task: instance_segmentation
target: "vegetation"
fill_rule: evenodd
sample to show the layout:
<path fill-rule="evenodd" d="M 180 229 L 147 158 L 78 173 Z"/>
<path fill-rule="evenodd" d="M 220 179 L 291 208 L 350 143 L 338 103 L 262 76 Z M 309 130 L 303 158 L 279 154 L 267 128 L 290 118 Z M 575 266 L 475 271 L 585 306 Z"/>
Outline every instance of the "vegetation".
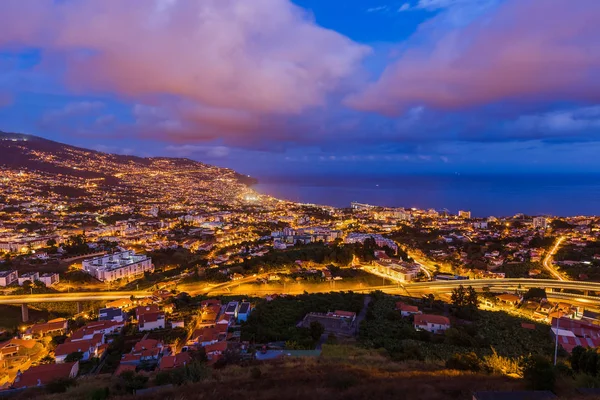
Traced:
<path fill-rule="evenodd" d="M 312 331 L 316 336 L 316 327 L 312 329 L 295 327 L 304 317 L 308 312 L 326 312 L 338 309 L 358 313 L 362 308 L 364 296 L 350 292 L 333 292 L 324 294 L 307 294 L 296 296 L 279 297 L 271 301 L 259 300 L 249 318 L 242 326 L 242 339 L 257 343 L 265 343 L 275 341 L 286 341 L 295 348 L 314 348 L 315 340 L 311 334 Z"/>

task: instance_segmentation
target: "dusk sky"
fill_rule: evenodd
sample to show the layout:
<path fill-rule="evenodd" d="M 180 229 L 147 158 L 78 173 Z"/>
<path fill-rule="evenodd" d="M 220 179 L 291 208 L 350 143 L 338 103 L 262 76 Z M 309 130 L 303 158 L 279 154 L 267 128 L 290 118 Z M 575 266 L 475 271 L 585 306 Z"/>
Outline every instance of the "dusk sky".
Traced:
<path fill-rule="evenodd" d="M 184 156 L 257 176 L 356 173 L 360 174 L 514 172 L 600 172 L 600 0 L 13 0 L 1 0 L 0 5 L 0 130 L 34 134 L 63 142 L 109 152 L 147 156 Z"/>

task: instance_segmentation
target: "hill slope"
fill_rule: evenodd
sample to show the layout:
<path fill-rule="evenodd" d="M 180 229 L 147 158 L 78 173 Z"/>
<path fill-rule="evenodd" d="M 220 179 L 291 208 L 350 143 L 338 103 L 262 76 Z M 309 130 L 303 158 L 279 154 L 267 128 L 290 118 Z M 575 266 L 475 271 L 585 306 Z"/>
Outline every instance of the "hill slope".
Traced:
<path fill-rule="evenodd" d="M 125 204 L 160 204 L 172 206 L 178 204 L 231 204 L 239 200 L 244 194 L 249 192 L 247 185 L 253 183 L 249 178 L 229 169 L 216 167 L 188 159 L 159 157 L 151 158 L 110 154 L 76 147 L 29 135 L 0 132 L 0 169 L 5 177 L 4 181 L 15 190 L 14 182 L 18 183 L 16 199 L 59 196 L 57 200 L 63 200 L 81 197 Z"/>

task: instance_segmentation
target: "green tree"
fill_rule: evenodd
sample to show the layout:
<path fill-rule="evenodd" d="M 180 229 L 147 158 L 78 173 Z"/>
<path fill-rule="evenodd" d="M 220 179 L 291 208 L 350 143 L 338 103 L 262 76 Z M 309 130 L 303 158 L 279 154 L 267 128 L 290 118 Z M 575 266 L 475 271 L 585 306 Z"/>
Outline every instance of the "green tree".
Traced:
<path fill-rule="evenodd" d="M 523 368 L 523 375 L 529 386 L 532 390 L 553 390 L 556 379 L 556 375 L 553 364 L 545 357 L 538 355 L 534 355 L 526 358 Z"/>
<path fill-rule="evenodd" d="M 535 299 L 546 299 L 547 295 L 545 289 L 541 288 L 531 288 L 525 293 L 524 297 L 523 295 L 524 300 Z"/>
<path fill-rule="evenodd" d="M 69 354 L 68 354 L 65 359 L 65 362 L 74 362 L 82 360 L 84 356 L 84 353 L 82 352 L 74 352 Z"/>
<path fill-rule="evenodd" d="M 451 300 L 452 304 L 456 307 L 463 307 L 467 305 L 467 294 L 465 289 L 461 284 L 459 287 L 452 290 L 451 296 Z"/>
<path fill-rule="evenodd" d="M 309 326 L 310 331 L 310 335 L 313 339 L 315 341 L 319 340 L 319 339 L 324 332 L 324 328 L 322 324 L 316 321 L 314 321 L 310 323 L 310 328 Z"/>

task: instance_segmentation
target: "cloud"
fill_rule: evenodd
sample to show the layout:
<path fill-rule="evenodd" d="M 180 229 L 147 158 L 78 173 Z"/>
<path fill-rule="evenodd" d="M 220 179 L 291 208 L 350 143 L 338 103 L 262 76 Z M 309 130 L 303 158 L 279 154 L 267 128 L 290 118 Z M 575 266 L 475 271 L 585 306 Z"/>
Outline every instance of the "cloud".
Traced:
<path fill-rule="evenodd" d="M 346 99 L 346 104 L 360 110 L 374 111 L 388 115 L 399 115 L 412 107 L 421 105 L 442 110 L 457 110 L 505 101 L 528 103 L 542 103 L 550 101 L 568 101 L 591 102 L 600 100 L 600 45 L 596 38 L 600 36 L 600 2 L 593 0 L 508 0 L 468 24 L 447 30 L 441 34 L 439 30 L 420 29 L 411 40 L 423 45 L 408 47 L 397 61 L 387 67 L 377 81 L 369 85 L 365 90 Z M 424 24 L 430 27 L 435 26 L 437 17 Z M 439 18 L 446 18 L 443 12 Z"/>
<path fill-rule="evenodd" d="M 172 145 L 167 147 L 164 149 L 178 157 L 203 156 L 213 158 L 222 158 L 227 156 L 230 154 L 230 150 L 227 146 L 191 145 L 182 145 L 178 146 Z"/>
<path fill-rule="evenodd" d="M 369 13 L 377 12 L 382 11 L 386 11 L 388 10 L 388 6 L 378 6 L 376 7 L 368 8 L 366 11 Z"/>
<path fill-rule="evenodd" d="M 103 102 L 95 101 L 81 101 L 77 102 L 73 102 L 66 104 L 63 108 L 47 111 L 42 118 L 42 121 L 47 122 L 55 121 L 75 116 L 79 116 L 88 114 L 102 109 L 105 105 Z"/>
<path fill-rule="evenodd" d="M 559 110 L 539 114 L 522 116 L 517 119 L 511 127 L 530 132 L 542 132 L 546 134 L 566 134 L 583 131 L 587 131 L 600 129 L 600 106 L 587 107 L 569 110 Z"/>
<path fill-rule="evenodd" d="M 85 0 L 58 2 L 43 0 L 5 0 L 0 6 L 2 20 L 6 21 L 0 40 L 0 45 L 43 47 L 46 53 L 61 55 L 66 64 L 64 76 L 70 90 L 80 93 L 112 93 L 155 108 L 162 107 L 164 127 L 174 135 L 183 131 L 187 138 L 196 132 L 203 141 L 207 135 L 203 131 L 218 131 L 225 136 L 229 129 L 254 131 L 258 121 L 273 116 L 298 115 L 306 110 L 326 105 L 328 96 L 346 79 L 354 74 L 361 61 L 371 51 L 368 46 L 358 44 L 338 33 L 318 26 L 309 14 L 288 0 L 133 0 L 114 2 L 102 0 Z M 162 105 L 175 103 L 184 105 L 183 113 L 176 107 Z M 222 129 L 230 117 L 234 120 L 228 128 Z M 251 127 L 242 129 L 245 123 Z"/>

